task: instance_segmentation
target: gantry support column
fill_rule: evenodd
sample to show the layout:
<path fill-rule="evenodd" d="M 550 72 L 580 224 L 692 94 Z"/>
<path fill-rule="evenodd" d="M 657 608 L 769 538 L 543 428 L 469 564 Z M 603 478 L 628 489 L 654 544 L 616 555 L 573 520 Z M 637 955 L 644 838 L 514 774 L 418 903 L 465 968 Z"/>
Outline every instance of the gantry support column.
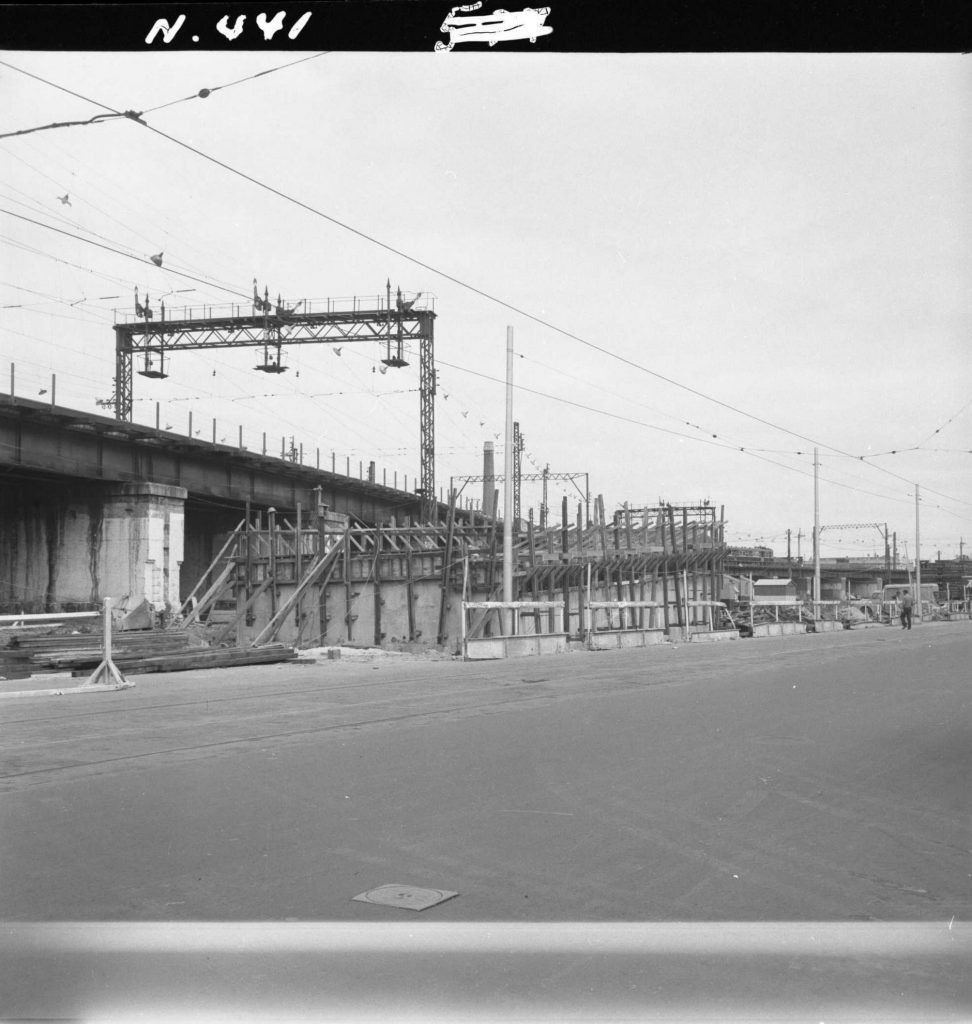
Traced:
<path fill-rule="evenodd" d="M 436 373 L 434 363 L 434 313 L 421 313 L 420 321 L 422 328 L 420 338 L 420 424 L 421 466 L 420 489 L 423 507 L 423 521 L 434 524 L 436 516 L 435 471 L 435 420 L 434 409 L 436 389 Z"/>

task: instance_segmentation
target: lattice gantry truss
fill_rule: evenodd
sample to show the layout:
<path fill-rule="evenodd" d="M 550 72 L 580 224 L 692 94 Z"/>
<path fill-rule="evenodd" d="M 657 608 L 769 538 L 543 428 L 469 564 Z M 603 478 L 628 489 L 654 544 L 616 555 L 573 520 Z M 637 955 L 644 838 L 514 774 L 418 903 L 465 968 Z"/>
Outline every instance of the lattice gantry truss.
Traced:
<path fill-rule="evenodd" d="M 283 346 L 377 342 L 383 347 L 382 365 L 395 368 L 408 365 L 404 357 L 407 345 L 418 349 L 420 381 L 420 487 L 423 505 L 435 506 L 435 455 L 434 400 L 437 380 L 434 365 L 434 312 L 432 300 L 419 294 L 405 297 L 399 289 L 394 297 L 388 284 L 385 295 L 290 303 L 259 296 L 255 287 L 253 305 L 207 306 L 181 308 L 178 318 L 167 314 L 163 303 L 156 318 L 147 296 L 143 305 L 136 294 L 135 312 L 114 325 L 116 358 L 114 405 L 117 420 L 132 420 L 134 373 L 150 378 L 165 378 L 167 356 L 176 351 L 248 347 L 262 350 L 262 361 L 254 368 L 269 373 L 284 373 Z"/>

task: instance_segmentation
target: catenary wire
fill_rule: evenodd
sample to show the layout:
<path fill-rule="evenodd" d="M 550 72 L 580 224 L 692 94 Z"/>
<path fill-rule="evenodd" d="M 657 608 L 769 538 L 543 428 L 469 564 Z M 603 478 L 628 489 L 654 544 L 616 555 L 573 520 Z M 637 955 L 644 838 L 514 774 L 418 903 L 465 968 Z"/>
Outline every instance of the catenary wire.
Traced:
<path fill-rule="evenodd" d="M 290 203 L 343 229 L 469 291 L 598 352 L 700 397 L 767 426 L 815 444 L 813 439 L 754 415 L 665 376 L 623 356 L 572 333 L 416 258 L 258 179 L 144 122 L 139 123 L 159 136 Z M 4 65 L 28 75 L 53 88 L 60 90 L 117 114 L 121 112 L 101 102 L 79 94 L 62 86 L 10 64 L 0 61 Z M 830 445 L 820 445 L 838 451 Z"/>
<path fill-rule="evenodd" d="M 864 463 L 879 471 L 910 485 L 915 482 L 881 466 L 872 465 L 862 456 L 856 456 L 755 415 L 671 378 L 543 319 L 384 242 L 312 206 L 133 116 L 134 121 L 159 136 L 286 201 L 406 260 L 468 291 L 602 354 L 696 396 L 766 426 Z M 4 61 L 0 61 L 5 66 L 120 116 L 125 113 Z M 964 504 L 972 503 L 926 487 L 929 493 Z"/>
<path fill-rule="evenodd" d="M 273 67 L 237 80 L 214 87 L 201 89 L 197 93 L 150 108 L 142 112 L 143 115 L 166 109 L 174 105 L 200 98 L 207 98 L 212 94 L 275 72 L 289 68 L 301 63 L 330 54 L 333 51 L 323 51 L 285 64 Z"/>

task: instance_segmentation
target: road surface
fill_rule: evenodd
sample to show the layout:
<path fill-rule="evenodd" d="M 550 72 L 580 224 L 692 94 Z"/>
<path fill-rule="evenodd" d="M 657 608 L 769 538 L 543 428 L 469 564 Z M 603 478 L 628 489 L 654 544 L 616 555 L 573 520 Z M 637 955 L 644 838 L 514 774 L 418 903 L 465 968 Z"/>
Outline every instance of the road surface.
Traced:
<path fill-rule="evenodd" d="M 110 1014 L 127 1000 L 182 1017 L 189 1006 L 232 1019 L 271 1008 L 290 1017 L 387 1018 L 396 1006 L 423 1020 L 527 1014 L 540 1018 L 750 1019 L 755 1012 L 796 1019 L 969 1020 L 972 895 L 970 662 L 972 622 L 954 622 L 793 637 L 473 663 L 388 656 L 133 678 L 135 688 L 114 693 L 2 699 L 3 759 L 0 769 L 0 915 L 4 930 L 0 1017 Z M 445 890 L 459 895 L 421 912 L 359 902 L 352 897 L 387 884 Z"/>

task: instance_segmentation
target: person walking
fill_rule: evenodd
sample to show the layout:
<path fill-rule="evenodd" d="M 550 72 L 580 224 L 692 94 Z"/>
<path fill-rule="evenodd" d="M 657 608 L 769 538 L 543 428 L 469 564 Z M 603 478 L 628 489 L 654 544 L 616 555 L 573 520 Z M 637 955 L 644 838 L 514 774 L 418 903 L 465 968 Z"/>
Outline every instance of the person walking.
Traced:
<path fill-rule="evenodd" d="M 902 628 L 910 630 L 912 627 L 912 620 L 913 598 L 910 591 L 906 591 L 900 601 L 900 619 Z"/>

